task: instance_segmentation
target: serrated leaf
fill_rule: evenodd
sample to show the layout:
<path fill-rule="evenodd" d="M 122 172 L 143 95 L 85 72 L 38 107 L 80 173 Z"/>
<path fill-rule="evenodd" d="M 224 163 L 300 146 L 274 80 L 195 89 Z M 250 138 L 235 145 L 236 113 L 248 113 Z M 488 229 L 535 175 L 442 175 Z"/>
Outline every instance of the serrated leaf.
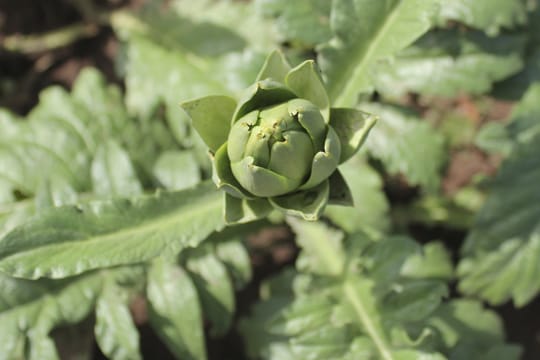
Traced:
<path fill-rule="evenodd" d="M 382 161 L 388 172 L 392 174 L 402 173 L 411 185 L 420 185 L 431 191 L 438 188 L 440 181 L 440 171 L 445 160 L 444 138 L 431 127 L 428 123 L 423 121 L 413 114 L 401 108 L 371 104 L 361 105 L 361 108 L 379 116 L 380 120 L 375 128 L 371 132 L 366 142 L 366 147 L 371 154 Z"/>
<path fill-rule="evenodd" d="M 127 303 L 128 300 L 127 293 L 111 282 L 105 284 L 101 294 L 98 299 L 96 307 L 96 318 L 95 331 L 96 339 L 102 352 L 112 359 L 119 359 L 133 360 L 142 359 L 139 350 L 139 336 L 137 330 L 134 325 Z"/>
<path fill-rule="evenodd" d="M 234 238 L 230 240 L 219 242 L 216 246 L 216 254 L 221 262 L 225 265 L 229 273 L 234 284 L 235 289 L 238 290 L 242 289 L 252 278 L 252 270 L 251 263 L 248 252 L 246 248 L 239 239 Z"/>
<path fill-rule="evenodd" d="M 53 341 L 47 336 L 55 326 L 78 323 L 92 311 L 95 302 L 100 292 L 104 279 L 109 276 L 114 276 L 114 273 L 107 273 L 93 272 L 69 280 L 55 281 L 48 280 L 37 282 L 10 278 L 5 275 L 0 276 L 0 283 L 9 287 L 2 287 L 0 294 L 3 304 L 0 310 L 0 337 L 2 341 L 0 347 L 0 359 L 27 358 L 31 359 L 58 358 Z M 13 290 L 8 293 L 9 289 Z"/>
<path fill-rule="evenodd" d="M 261 49 L 265 51 L 278 43 L 275 33 L 271 29 L 271 22 L 263 19 L 257 15 L 256 10 L 252 4 L 239 2 L 216 2 L 212 0 L 202 0 L 195 2 L 188 0 L 174 0 L 172 5 L 177 12 L 182 15 L 188 16 L 200 23 L 212 23 L 233 31 L 241 37 L 248 43 L 251 48 Z"/>
<path fill-rule="evenodd" d="M 208 318 L 212 325 L 212 334 L 215 336 L 222 336 L 229 330 L 234 312 L 235 306 L 234 290 L 232 282 L 227 272 L 225 265 L 219 261 L 217 257 L 209 251 L 198 255 L 197 252 L 189 253 L 186 267 L 198 292 L 204 314 Z"/>
<path fill-rule="evenodd" d="M 383 0 L 375 2 L 368 0 L 339 0 L 333 2 L 331 18 L 331 27 L 335 37 L 325 45 L 319 49 L 319 56 L 318 60 L 328 85 L 328 92 L 333 106 L 344 107 L 354 106 L 357 101 L 357 96 L 361 92 L 370 90 L 371 85 L 369 75 L 375 62 L 382 59 L 393 55 L 411 43 L 430 28 L 436 5 L 436 0 Z"/>
<path fill-rule="evenodd" d="M 455 300 L 443 305 L 429 318 L 428 323 L 438 332 L 441 347 L 449 357 L 450 359 L 479 358 L 497 346 L 505 346 L 511 348 L 515 346 L 503 345 L 504 339 L 504 332 L 503 323 L 496 313 L 490 310 L 483 308 L 481 303 L 471 300 L 462 300 Z M 520 357 L 508 357 L 516 360 Z"/>
<path fill-rule="evenodd" d="M 126 103 L 130 111 L 143 117 L 150 117 L 161 102 L 167 103 L 166 112 L 167 118 L 177 140 L 190 146 L 189 136 L 189 117 L 179 106 L 178 102 L 209 94 L 226 94 L 226 90 L 222 83 L 207 75 L 206 62 L 197 58 L 192 59 L 183 54 L 176 52 L 172 52 L 146 39 L 137 37 L 128 42 L 127 48 Z M 197 86 L 184 86 L 184 84 L 197 84 Z"/>
<path fill-rule="evenodd" d="M 448 290 L 445 284 L 432 280 L 418 280 L 414 281 L 405 281 L 395 285 L 390 293 L 385 296 L 381 311 L 389 318 L 400 322 L 417 321 L 421 321 L 431 315 L 431 313 L 439 307 L 442 298 L 448 296 Z"/>
<path fill-rule="evenodd" d="M 154 174 L 158 180 L 166 189 L 173 190 L 179 190 L 188 188 L 195 185 L 201 181 L 201 172 L 195 155 L 190 151 L 169 151 L 161 153 L 154 166 L 153 171 Z"/>
<path fill-rule="evenodd" d="M 165 103 L 166 119 L 177 141 L 186 146 L 192 146 L 191 132 L 187 114 L 178 106 L 179 102 L 211 94 L 226 95 L 232 90 L 242 89 L 253 81 L 264 58 L 255 55 L 262 44 L 268 44 L 267 38 L 272 38 L 265 30 L 268 25 L 259 18 L 253 15 L 253 8 L 245 4 L 235 3 L 219 3 L 207 1 L 190 2 L 177 0 L 172 3 L 169 11 L 163 12 L 160 8 L 160 1 L 149 3 L 136 14 L 122 13 L 112 19 L 113 26 L 118 34 L 127 41 L 126 74 L 126 101 L 129 110 L 146 118 L 150 116 L 160 104 Z M 248 51 L 246 47 L 249 42 L 254 45 Z"/>
<path fill-rule="evenodd" d="M 126 197 L 140 194 L 142 191 L 142 186 L 139 181 L 132 163 L 127 152 L 114 140 L 109 140 L 99 145 L 92 163 L 91 170 L 93 190 L 96 195 L 103 197 Z"/>
<path fill-rule="evenodd" d="M 313 0 L 292 2 L 285 0 L 258 0 L 254 4 L 260 12 L 266 16 L 275 18 L 275 26 L 283 41 L 288 41 L 297 46 L 306 47 L 310 47 L 329 40 L 333 36 L 330 27 L 330 19 L 331 1 L 323 0 Z"/>
<path fill-rule="evenodd" d="M 213 184 L 207 182 L 193 188 L 173 193 L 160 193 L 132 198 L 92 202 L 85 204 L 57 208 L 43 213 L 5 236 L 0 242 L 0 270 L 15 276 L 33 278 L 43 277 L 62 278 L 93 269 L 148 261 L 164 253 L 178 253 L 182 248 L 197 245 L 212 232 L 223 227 L 222 206 L 222 194 L 216 190 Z"/>
<path fill-rule="evenodd" d="M 360 156 L 355 157 L 339 167 L 351 191 L 354 203 L 354 207 L 348 207 L 329 205 L 325 211 L 325 215 L 334 223 L 349 233 L 353 233 L 360 230 L 375 234 L 385 232 L 389 226 L 389 219 L 388 214 L 389 204 L 382 190 L 382 179 L 372 168 L 368 166 Z"/>
<path fill-rule="evenodd" d="M 74 100 L 83 105 L 91 111 L 92 120 L 101 126 L 101 136 L 104 135 L 114 137 L 131 128 L 132 122 L 126 111 L 122 94 L 119 88 L 113 85 L 108 85 L 105 77 L 96 68 L 84 68 L 77 77 L 73 85 L 72 96 Z"/>
<path fill-rule="evenodd" d="M 149 271 L 147 290 L 150 314 L 150 321 L 153 327 L 174 354 L 179 358 L 191 360 L 201 360 L 206 359 L 206 352 L 202 327 L 202 316 L 196 289 L 187 273 L 181 268 L 160 259 L 153 264 Z"/>
<path fill-rule="evenodd" d="M 495 38 L 490 38 L 479 32 L 472 32 L 460 33 L 453 30 L 429 32 L 410 47 L 399 53 L 396 58 L 377 66 L 374 81 L 376 89 L 386 95 L 397 97 L 401 96 L 408 92 L 413 92 L 428 95 L 452 97 L 460 93 L 481 94 L 490 90 L 494 82 L 504 79 L 520 70 L 523 65 L 521 56 L 525 42 L 525 37 L 517 35 L 501 35 Z"/>
<path fill-rule="evenodd" d="M 503 163 L 496 178 L 490 184 L 490 194 L 480 211 L 463 247 L 464 256 L 458 267 L 458 274 L 461 279 L 459 286 L 460 290 L 467 294 L 475 294 L 494 304 L 500 304 L 512 298 L 517 306 L 523 306 L 533 298 L 540 290 L 540 268 L 537 260 L 540 255 L 540 198 L 537 190 L 540 180 L 539 163 L 540 139 L 538 134 L 525 141 L 516 144 L 511 154 Z M 535 132 L 537 127 L 533 126 L 518 135 L 522 138 L 527 138 L 528 131 Z M 535 96 L 536 102 L 528 105 L 538 108 L 538 97 Z M 537 119 L 533 116 L 533 125 Z M 529 114 L 536 114 L 533 110 Z"/>
<path fill-rule="evenodd" d="M 540 45 L 535 48 L 524 58 L 524 67 L 522 71 L 515 75 L 497 84 L 494 90 L 496 96 L 511 100 L 519 100 L 532 84 L 536 82 L 540 82 Z"/>
<path fill-rule="evenodd" d="M 423 252 L 408 258 L 401 269 L 401 274 L 406 277 L 411 278 L 427 278 L 450 279 L 454 276 L 454 272 L 452 260 L 449 252 L 441 242 L 431 242 L 423 246 Z"/>
<path fill-rule="evenodd" d="M 477 144 L 486 149 L 506 155 L 510 154 L 512 149 L 521 144 L 531 143 L 540 132 L 540 124 L 538 120 L 540 117 L 540 107 L 538 104 L 540 97 L 540 83 L 531 85 L 519 103 L 513 109 L 508 123 L 504 124 L 495 123 L 487 125 L 481 128 L 476 140 Z"/>
<path fill-rule="evenodd" d="M 345 255 L 342 242 L 345 235 L 340 231 L 331 229 L 320 222 L 310 222 L 291 217 L 286 220 L 290 225 L 297 236 L 296 240 L 300 246 L 305 250 L 298 260 L 297 267 L 301 270 L 329 276 L 338 276 L 343 270 L 345 263 Z"/>
<path fill-rule="evenodd" d="M 492 36 L 497 34 L 501 28 L 511 28 L 517 25 L 525 23 L 526 19 L 526 1 L 520 0 L 455 0 L 441 2 L 439 18 L 439 22 L 443 23 L 449 20 L 457 21 L 478 29 L 482 29 Z"/>

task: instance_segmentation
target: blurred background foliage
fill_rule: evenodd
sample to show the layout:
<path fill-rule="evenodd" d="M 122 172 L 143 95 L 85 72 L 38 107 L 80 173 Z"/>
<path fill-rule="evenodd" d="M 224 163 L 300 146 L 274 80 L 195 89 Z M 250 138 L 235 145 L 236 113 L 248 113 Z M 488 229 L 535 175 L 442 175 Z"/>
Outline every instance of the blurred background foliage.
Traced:
<path fill-rule="evenodd" d="M 83 224 L 89 234 L 111 233 L 122 246 L 117 228 L 129 230 L 138 220 L 145 223 L 145 229 L 123 246 L 72 247 L 73 272 L 55 271 L 55 261 L 37 261 L 55 249 L 45 247 L 29 250 L 22 266 L 3 252 L 1 261 L 22 276 L 38 277 L 36 268 L 48 266 L 53 279 L 25 280 L 0 273 L 0 359 L 133 359 L 153 357 L 191 359 L 259 358 L 280 359 L 535 359 L 540 350 L 539 335 L 540 245 L 539 166 L 540 74 L 540 6 L 536 0 L 387 0 L 375 2 L 366 0 L 198 0 L 52 0 L 45 2 L 0 0 L 0 237 L 7 243 L 31 217 L 55 227 L 70 221 L 71 213 L 49 211 L 68 203 L 84 208 L 93 199 L 110 218 Z M 183 100 L 210 94 L 236 94 L 253 81 L 268 52 L 280 47 L 292 64 L 315 58 L 336 102 L 378 114 L 381 118 L 361 153 L 342 166 L 356 204 L 355 208 L 328 207 L 323 222 L 309 224 L 279 217 L 213 232 L 222 225 L 215 208 L 207 208 L 206 221 L 190 221 L 195 201 L 208 192 L 204 181 L 212 176 L 207 151 L 178 104 Z M 103 255 L 103 263 L 76 270 L 81 252 L 90 258 Z M 190 227 L 204 230 L 197 239 L 185 245 L 179 233 Z M 140 213 L 131 213 L 131 203 L 123 198 L 152 194 L 137 203 Z M 172 213 L 185 222 L 167 222 Z M 156 252 L 168 254 L 154 260 Z"/>

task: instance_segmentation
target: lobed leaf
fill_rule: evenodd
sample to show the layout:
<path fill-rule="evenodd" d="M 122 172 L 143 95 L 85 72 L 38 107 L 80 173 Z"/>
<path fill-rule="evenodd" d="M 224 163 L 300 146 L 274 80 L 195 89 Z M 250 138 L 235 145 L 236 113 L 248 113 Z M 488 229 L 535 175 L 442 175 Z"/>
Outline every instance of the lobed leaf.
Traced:
<path fill-rule="evenodd" d="M 377 114 L 381 119 L 371 133 L 366 142 L 366 147 L 373 156 L 381 160 L 389 173 L 393 174 L 402 173 L 411 185 L 420 185 L 429 190 L 434 190 L 438 188 L 440 181 L 440 171 L 445 160 L 444 140 L 441 134 L 437 133 L 427 122 L 423 122 L 413 114 L 400 108 L 373 104 L 365 104 L 362 108 Z"/>
<path fill-rule="evenodd" d="M 388 215 L 389 205 L 382 189 L 383 184 L 381 178 L 376 171 L 367 165 L 359 154 L 339 167 L 351 191 L 354 203 L 354 207 L 347 207 L 330 205 L 325 209 L 325 214 L 332 222 L 340 227 L 348 233 L 353 233 L 362 230 L 371 234 L 383 233 L 390 227 Z"/>
<path fill-rule="evenodd" d="M 202 330 L 202 316 L 197 293 L 192 281 L 186 272 L 182 268 L 166 262 L 162 259 L 157 259 L 150 269 L 148 277 L 147 294 L 149 302 L 150 322 L 158 334 L 176 356 L 183 359 L 201 360 L 206 359 L 206 350 L 204 342 L 204 334 Z"/>
<path fill-rule="evenodd" d="M 291 2 L 286 0 L 258 0 L 254 2 L 256 7 L 265 17 L 275 18 L 274 24 L 282 40 L 290 42 L 296 46 L 301 47 L 311 47 L 327 41 L 333 36 L 330 27 L 330 14 L 332 2 L 325 0 L 311 0 L 295 2 Z"/>
<path fill-rule="evenodd" d="M 215 254 L 209 252 L 197 254 L 194 250 L 187 255 L 188 259 L 186 263 L 186 267 L 197 290 L 202 306 L 205 315 L 212 324 L 211 333 L 214 336 L 222 336 L 227 333 L 231 325 L 235 305 L 234 290 L 232 282 L 228 274 L 226 266 L 217 258 Z"/>
<path fill-rule="evenodd" d="M 127 199 L 110 200 L 57 208 L 41 214 L 13 231 L 0 240 L 0 269 L 5 272 L 14 276 L 32 278 L 46 277 L 61 278 L 97 268 L 144 262 L 152 259 L 164 253 L 177 253 L 183 248 L 197 245 L 212 232 L 223 227 L 222 210 L 222 196 L 211 183 L 206 182 L 194 188 L 172 193 L 160 193 L 150 196 L 143 196 Z"/>
<path fill-rule="evenodd" d="M 331 28 L 335 35 L 333 39 L 319 49 L 319 55 L 318 60 L 326 80 L 329 96 L 333 105 L 339 107 L 348 107 L 356 105 L 358 93 L 371 90 L 371 84 L 369 77 L 373 66 L 377 61 L 394 55 L 400 50 L 406 47 L 430 28 L 437 0 L 383 0 L 375 2 L 368 0 L 339 0 L 333 2 L 331 17 Z"/>
<path fill-rule="evenodd" d="M 477 295 L 494 304 L 500 304 L 512 298 L 516 306 L 522 306 L 529 302 L 540 290 L 539 274 L 540 270 L 537 259 L 540 254 L 540 209 L 537 185 L 540 180 L 538 153 L 540 137 L 538 133 L 537 123 L 539 87 L 532 89 L 522 103 L 516 108 L 514 121 L 508 124 L 508 128 L 513 130 L 513 143 L 511 155 L 503 162 L 496 178 L 490 184 L 490 193 L 484 205 L 479 212 L 463 247 L 463 257 L 457 270 L 461 280 L 458 288 L 465 293 Z"/>
<path fill-rule="evenodd" d="M 476 94 L 481 94 L 490 90 L 494 82 L 504 79 L 520 70 L 523 66 L 522 55 L 525 43 L 525 37 L 518 35 L 501 35 L 495 38 L 491 38 L 479 32 L 473 32 L 459 33 L 453 30 L 431 32 L 422 37 L 414 44 L 398 54 L 396 58 L 377 66 L 374 76 L 375 88 L 385 95 L 399 97 L 408 92 L 419 93 L 423 95 L 428 95 L 452 97 L 461 93 Z"/>
<path fill-rule="evenodd" d="M 520 0 L 456 0 L 454 1 L 446 1 L 441 3 L 439 15 L 439 22 L 443 24 L 449 20 L 461 22 L 469 26 L 486 31 L 491 36 L 497 35 L 501 28 L 511 28 L 521 24 L 525 23 L 527 6 L 526 1 Z"/>
<path fill-rule="evenodd" d="M 96 319 L 95 330 L 96 340 L 104 354 L 114 360 L 137 360 L 142 358 L 139 351 L 139 335 L 132 319 L 127 303 L 128 300 L 126 291 L 112 282 L 106 282 L 100 295 L 97 301 L 96 310 Z"/>

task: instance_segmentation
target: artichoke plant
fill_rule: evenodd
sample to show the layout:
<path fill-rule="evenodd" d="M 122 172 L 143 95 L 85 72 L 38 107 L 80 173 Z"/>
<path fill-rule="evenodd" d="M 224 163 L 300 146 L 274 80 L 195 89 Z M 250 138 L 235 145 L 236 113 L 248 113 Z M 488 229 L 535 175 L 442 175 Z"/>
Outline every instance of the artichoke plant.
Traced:
<path fill-rule="evenodd" d="M 306 61 L 294 68 L 289 65 L 280 52 L 274 52 L 267 59 L 254 84 L 245 91 L 238 102 L 228 96 L 210 96 L 185 102 L 181 105 L 192 119 L 193 125 L 210 149 L 213 159 L 213 179 L 218 188 L 225 190 L 225 218 L 228 223 L 246 222 L 265 216 L 273 209 L 302 217 L 307 220 L 316 220 L 328 203 L 346 205 L 353 205 L 350 192 L 337 166 L 352 156 L 360 147 L 376 120 L 373 116 L 354 109 L 330 108 L 328 96 L 313 61 Z"/>

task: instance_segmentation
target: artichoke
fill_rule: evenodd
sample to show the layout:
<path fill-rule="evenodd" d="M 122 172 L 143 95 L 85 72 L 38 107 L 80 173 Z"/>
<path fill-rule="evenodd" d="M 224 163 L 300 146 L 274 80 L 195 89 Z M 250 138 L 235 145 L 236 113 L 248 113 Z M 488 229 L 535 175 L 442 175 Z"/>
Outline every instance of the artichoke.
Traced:
<path fill-rule="evenodd" d="M 294 68 L 290 67 L 280 52 L 274 52 L 268 58 L 258 76 L 255 84 L 248 88 L 238 102 L 227 96 L 210 96 L 185 102 L 181 105 L 192 119 L 193 125 L 210 149 L 213 159 L 213 179 L 218 188 L 225 190 L 225 218 L 228 223 L 246 222 L 265 216 L 273 209 L 302 217 L 307 220 L 317 220 L 328 203 L 347 205 L 352 205 L 352 199 L 346 183 L 338 170 L 338 165 L 352 156 L 362 144 L 376 120 L 373 116 L 354 109 L 330 108 L 328 96 L 313 61 L 306 61 Z"/>

